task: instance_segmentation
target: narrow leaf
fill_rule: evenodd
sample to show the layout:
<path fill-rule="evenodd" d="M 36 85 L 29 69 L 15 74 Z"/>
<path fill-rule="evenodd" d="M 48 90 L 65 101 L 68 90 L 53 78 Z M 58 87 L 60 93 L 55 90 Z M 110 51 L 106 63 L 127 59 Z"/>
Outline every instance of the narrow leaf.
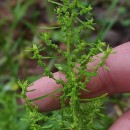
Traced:
<path fill-rule="evenodd" d="M 37 98 L 30 100 L 29 102 L 35 101 L 46 98 L 53 95 L 54 94 L 61 91 L 63 89 L 61 88 L 58 89 L 51 93 L 47 94 L 43 96 L 41 96 Z"/>
<path fill-rule="evenodd" d="M 80 101 L 90 101 L 100 99 L 105 97 L 109 94 L 107 93 L 104 94 L 98 97 L 89 99 L 80 99 Z"/>
<path fill-rule="evenodd" d="M 57 5 L 62 6 L 63 6 L 63 5 L 55 1 L 49 0 L 47 1 Z"/>
<path fill-rule="evenodd" d="M 79 73 L 84 75 L 88 77 L 93 77 L 97 75 L 97 73 L 95 72 L 89 72 L 85 70 L 80 69 L 82 68 L 78 68 L 76 69 L 80 72 Z"/>
<path fill-rule="evenodd" d="M 60 27 L 50 27 L 44 26 L 46 27 L 37 27 L 40 29 L 50 30 L 55 29 L 62 28 Z"/>
<path fill-rule="evenodd" d="M 66 65 L 60 64 L 55 64 L 55 66 L 59 71 L 63 72 L 67 72 L 68 71 L 68 67 Z"/>
<path fill-rule="evenodd" d="M 32 92 L 36 90 L 37 89 L 33 89 L 31 90 L 27 90 L 27 92 Z"/>
<path fill-rule="evenodd" d="M 108 71 L 110 71 L 110 68 L 108 66 L 104 65 L 104 68 Z"/>

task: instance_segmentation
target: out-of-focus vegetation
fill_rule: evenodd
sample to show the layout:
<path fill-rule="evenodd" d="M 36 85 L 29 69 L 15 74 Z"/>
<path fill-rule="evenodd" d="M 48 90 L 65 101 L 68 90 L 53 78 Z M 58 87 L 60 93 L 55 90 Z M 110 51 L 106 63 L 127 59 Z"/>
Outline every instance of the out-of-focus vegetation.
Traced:
<path fill-rule="evenodd" d="M 41 27 L 46 26 L 57 25 L 56 18 L 53 14 L 55 6 L 47 2 L 47 0 L 27 0 L 29 1 L 21 0 L 10 0 L 12 1 L 6 0 L 0 0 L 0 130 L 28 130 L 28 122 L 21 120 L 21 117 L 25 116 L 26 114 L 22 105 L 20 105 L 20 100 L 17 95 L 20 93 L 20 89 L 17 84 L 18 79 L 27 79 L 31 82 L 42 76 L 41 69 L 37 67 L 37 63 L 33 60 L 30 60 L 31 53 L 25 50 L 29 47 L 31 47 L 33 43 L 44 44 L 40 39 L 39 36 L 41 32 L 46 31 Z M 129 40 L 130 40 L 130 13 L 129 15 L 130 7 L 130 0 L 88 0 L 94 7 L 93 12 L 95 19 L 96 24 L 95 25 L 96 30 L 94 33 L 90 32 L 90 31 L 82 35 L 88 40 L 92 40 L 97 39 L 96 35 L 98 35 L 100 39 L 105 41 L 113 47 L 118 45 Z M 111 116 L 113 120 L 120 116 L 123 112 L 128 106 L 126 105 L 130 102 L 128 93 L 124 95 L 117 95 L 110 98 L 110 102 L 106 104 L 109 116 Z M 56 35 L 53 30 L 52 33 L 53 41 L 63 48 L 64 48 L 61 40 L 59 36 L 61 32 L 57 31 Z M 53 68 L 53 64 L 55 61 L 53 58 L 48 64 L 51 70 Z M 109 122 L 106 118 L 106 122 L 108 122 L 108 126 L 113 122 L 110 118 Z M 52 53 L 50 49 L 50 51 L 44 53 Z"/>

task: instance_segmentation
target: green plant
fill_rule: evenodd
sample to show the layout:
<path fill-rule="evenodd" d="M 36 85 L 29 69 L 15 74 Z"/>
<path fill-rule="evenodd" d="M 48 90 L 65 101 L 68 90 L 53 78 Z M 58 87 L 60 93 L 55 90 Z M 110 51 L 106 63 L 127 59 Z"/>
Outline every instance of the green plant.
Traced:
<path fill-rule="evenodd" d="M 14 91 L 9 91 L 0 89 L 0 114 L 1 112 L 0 119 L 0 130 L 27 130 L 29 125 L 28 122 L 24 122 L 20 119 L 24 116 L 22 115 L 26 115 L 28 113 L 23 111 L 23 107 L 22 105 L 18 105 L 18 103 L 16 97 L 16 93 L 12 92 Z"/>
<path fill-rule="evenodd" d="M 91 78 L 97 75 L 98 70 L 101 66 L 105 66 L 105 62 L 112 50 L 109 46 L 99 40 L 97 42 L 93 43 L 86 42 L 81 36 L 84 29 L 89 29 L 94 30 L 94 20 L 91 13 L 92 8 L 89 4 L 84 4 L 85 1 L 75 0 L 62 0 L 61 3 L 49 0 L 51 2 L 59 6 L 55 9 L 55 13 L 56 11 L 58 21 L 60 26 L 57 28 L 60 28 L 62 32 L 62 37 L 64 42 L 66 46 L 66 51 L 61 50 L 58 45 L 54 44 L 50 37 L 49 33 L 44 33 L 40 36 L 43 39 L 47 46 L 53 49 L 59 53 L 55 57 L 59 57 L 59 56 L 64 58 L 64 64 L 57 63 L 55 66 L 58 70 L 66 75 L 67 82 L 65 82 L 61 79 L 57 80 L 47 66 L 47 65 L 43 60 L 47 58 L 55 58 L 51 56 L 44 57 L 39 53 L 47 48 L 37 47 L 35 43 L 31 49 L 34 53 L 32 58 L 38 60 L 38 64 L 44 69 L 44 76 L 47 76 L 53 79 L 57 84 L 61 84 L 63 87 L 51 93 L 30 101 L 26 95 L 28 91 L 26 86 L 29 86 L 28 81 L 22 82 L 18 82 L 22 89 L 22 97 L 24 98 L 27 111 L 31 114 L 29 114 L 30 129 L 33 130 L 49 129 L 58 130 L 64 129 L 71 130 L 93 130 L 101 128 L 101 124 L 98 120 L 103 114 L 99 111 L 102 109 L 103 99 L 106 95 L 106 94 L 96 98 L 86 99 L 81 99 L 81 90 L 85 91 L 87 95 L 90 91 L 87 89 L 87 85 Z M 51 117 L 46 114 L 42 114 L 38 112 L 38 109 L 33 103 L 34 100 L 38 100 L 42 98 L 45 98 L 50 95 L 58 91 L 62 91 L 63 94 L 60 97 L 61 105 L 61 109 L 58 115 L 54 113 Z M 90 67 L 89 63 L 94 61 L 93 57 L 97 54 L 102 52 L 104 55 L 100 57 L 100 61 L 97 66 L 90 71 L 89 69 Z M 88 14 L 85 21 L 79 19 L 86 13 Z M 68 108 L 65 101 L 69 100 L 69 106 Z M 50 27 L 51 29 L 55 29 L 55 27 Z"/>
<path fill-rule="evenodd" d="M 0 130 L 27 130 L 28 128 L 28 123 L 26 122 L 21 121 L 22 116 L 27 114 L 23 110 L 23 106 L 18 103 L 18 98 L 16 93 L 18 92 L 19 88 L 17 84 L 18 76 L 20 65 L 20 61 L 23 61 L 27 55 L 23 50 L 29 45 L 30 41 L 29 39 L 25 37 L 26 29 L 24 31 L 20 26 L 25 25 L 23 21 L 27 21 L 25 17 L 26 16 L 29 9 L 34 3 L 34 1 L 30 1 L 23 3 L 23 1 L 21 0 L 16 0 L 14 6 L 10 5 L 14 2 L 10 1 L 4 1 L 0 2 L 0 8 L 4 8 L 3 9 L 0 14 L 1 22 L 0 23 L 0 60 L 0 89 Z M 34 22 L 33 24 L 31 23 L 34 29 Z M 1 14 L 4 14 L 2 18 Z M 5 13 L 8 12 L 7 14 Z M 28 28 L 30 27 L 25 27 Z"/>

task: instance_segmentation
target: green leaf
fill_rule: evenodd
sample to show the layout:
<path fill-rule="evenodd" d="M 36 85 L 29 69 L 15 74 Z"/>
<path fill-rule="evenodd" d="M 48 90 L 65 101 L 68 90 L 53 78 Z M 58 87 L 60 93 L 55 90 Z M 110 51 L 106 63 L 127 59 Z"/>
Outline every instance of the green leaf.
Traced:
<path fill-rule="evenodd" d="M 39 29 L 43 29 L 47 30 L 58 29 L 62 27 L 50 27 L 44 26 L 46 27 L 38 27 Z"/>
<path fill-rule="evenodd" d="M 85 24 L 86 27 L 92 30 L 95 30 L 93 26 L 88 24 Z"/>
<path fill-rule="evenodd" d="M 66 65 L 60 64 L 55 64 L 55 66 L 59 71 L 64 72 L 64 73 L 68 71 L 68 67 Z"/>
<path fill-rule="evenodd" d="M 55 1 L 49 0 L 47 1 L 57 5 L 62 6 L 63 6 L 63 5 Z"/>
<path fill-rule="evenodd" d="M 80 99 L 80 101 L 88 101 L 97 100 L 103 98 L 104 98 L 109 94 L 107 93 L 104 94 L 98 97 L 89 99 Z"/>
<path fill-rule="evenodd" d="M 92 27 L 93 21 L 91 20 L 87 20 L 89 21 L 85 22 L 78 18 L 76 18 L 78 21 L 86 27 L 92 30 L 95 30 L 93 26 Z"/>
<path fill-rule="evenodd" d="M 110 68 L 108 66 L 104 65 L 104 68 L 108 71 L 110 71 Z"/>
<path fill-rule="evenodd" d="M 47 126 L 43 126 L 42 128 L 46 129 L 54 127 L 53 126 L 53 124 L 51 124 Z"/>
<path fill-rule="evenodd" d="M 36 90 L 37 89 L 33 89 L 31 90 L 27 90 L 27 92 L 32 92 Z"/>
<path fill-rule="evenodd" d="M 80 74 L 84 75 L 88 77 L 93 77 L 97 75 L 97 73 L 95 72 L 89 72 L 86 70 L 84 70 L 80 68 L 76 67 L 76 68 Z"/>
<path fill-rule="evenodd" d="M 79 87 L 79 88 L 86 92 L 90 92 L 90 91 L 80 86 Z"/>
<path fill-rule="evenodd" d="M 39 97 L 31 100 L 29 102 L 35 101 L 46 98 L 56 93 L 61 91 L 63 89 L 61 88 L 58 89 L 53 92 Z"/>

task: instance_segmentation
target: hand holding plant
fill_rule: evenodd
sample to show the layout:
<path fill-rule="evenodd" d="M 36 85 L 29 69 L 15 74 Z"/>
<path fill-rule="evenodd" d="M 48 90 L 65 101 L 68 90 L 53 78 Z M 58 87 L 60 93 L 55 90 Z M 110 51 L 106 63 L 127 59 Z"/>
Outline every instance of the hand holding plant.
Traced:
<path fill-rule="evenodd" d="M 44 33 L 40 36 L 43 39 L 47 46 L 53 49 L 58 52 L 57 57 L 63 57 L 66 61 L 62 64 L 55 64 L 55 68 L 57 68 L 60 72 L 53 73 L 50 71 L 46 64 L 43 60 L 48 57 L 44 57 L 39 53 L 47 48 L 42 48 L 41 50 L 34 44 L 31 50 L 34 52 L 33 59 L 38 59 L 38 65 L 44 69 L 44 77 L 35 82 L 31 87 L 27 88 L 28 84 L 27 81 L 23 83 L 19 82 L 19 84 L 22 88 L 22 95 L 25 101 L 25 105 L 30 117 L 30 129 L 33 130 L 49 129 L 58 130 L 66 129 L 71 130 L 94 130 L 101 125 L 99 120 L 97 119 L 104 115 L 100 111 L 102 110 L 103 98 L 107 94 L 112 94 L 117 92 L 121 92 L 122 89 L 117 89 L 117 91 L 113 88 L 120 88 L 123 84 L 120 79 L 120 83 L 117 82 L 117 76 L 119 80 L 120 78 L 118 74 L 115 70 L 115 65 L 118 64 L 114 62 L 113 57 L 116 59 L 120 59 L 119 56 L 120 52 L 124 50 L 119 47 L 115 49 L 118 53 L 113 55 L 109 55 L 112 53 L 112 49 L 103 42 L 99 40 L 92 43 L 84 40 L 81 35 L 86 29 L 94 30 L 94 21 L 92 16 L 90 12 L 93 8 L 89 5 L 85 5 L 79 0 L 75 0 L 71 1 L 67 0 L 62 0 L 62 3 L 58 3 L 53 1 L 49 1 L 58 5 L 55 11 L 56 12 L 58 21 L 60 26 L 59 27 L 62 31 L 61 35 L 62 39 L 66 46 L 66 51 L 61 50 L 58 45 L 54 44 L 52 41 L 49 33 Z M 52 110 L 61 108 L 59 112 L 59 116 L 53 115 L 49 117 L 38 112 L 38 108 L 42 111 L 48 111 Z M 88 14 L 84 21 L 80 17 L 87 13 Z M 52 125 L 47 125 L 49 124 L 45 123 L 50 121 Z M 58 123 L 57 127 L 53 127 L 55 123 Z M 43 126 L 38 122 L 44 122 Z M 48 58 L 54 58 L 52 55 Z M 127 43 L 126 46 L 130 46 Z M 112 76 L 115 75 L 115 77 Z"/>

